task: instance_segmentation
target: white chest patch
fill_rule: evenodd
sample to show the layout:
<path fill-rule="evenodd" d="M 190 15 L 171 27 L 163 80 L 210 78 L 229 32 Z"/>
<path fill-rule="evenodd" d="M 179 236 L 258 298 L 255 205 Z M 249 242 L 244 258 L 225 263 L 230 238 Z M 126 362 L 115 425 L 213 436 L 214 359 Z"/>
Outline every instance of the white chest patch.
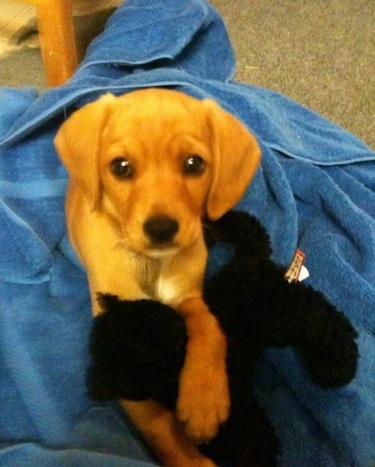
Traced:
<path fill-rule="evenodd" d="M 156 293 L 157 299 L 163 303 L 167 304 L 171 304 L 175 302 L 179 298 L 175 296 L 178 293 L 176 281 L 172 279 L 163 279 L 163 277 L 160 277 L 157 282 L 157 286 L 155 291 Z"/>
<path fill-rule="evenodd" d="M 178 292 L 177 281 L 173 278 L 166 278 L 163 276 L 163 272 L 165 265 L 165 259 L 147 257 L 143 256 L 138 258 L 135 267 L 136 276 L 139 284 L 143 292 L 151 299 L 157 300 L 166 304 L 170 304 L 176 301 Z"/>

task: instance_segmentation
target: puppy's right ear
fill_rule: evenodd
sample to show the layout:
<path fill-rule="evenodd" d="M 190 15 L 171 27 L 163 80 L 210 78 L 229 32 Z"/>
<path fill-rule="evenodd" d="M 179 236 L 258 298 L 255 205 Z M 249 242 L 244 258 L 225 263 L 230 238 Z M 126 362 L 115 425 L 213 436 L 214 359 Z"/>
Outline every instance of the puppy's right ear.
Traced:
<path fill-rule="evenodd" d="M 111 109 L 111 105 L 116 98 L 111 94 L 106 94 L 94 102 L 86 105 L 72 114 L 70 118 L 63 123 L 56 136 L 54 142 L 57 152 L 62 162 L 65 166 L 73 183 L 77 183 L 89 199 L 94 210 L 100 200 L 101 190 L 101 186 L 99 174 L 99 156 L 103 131 Z"/>

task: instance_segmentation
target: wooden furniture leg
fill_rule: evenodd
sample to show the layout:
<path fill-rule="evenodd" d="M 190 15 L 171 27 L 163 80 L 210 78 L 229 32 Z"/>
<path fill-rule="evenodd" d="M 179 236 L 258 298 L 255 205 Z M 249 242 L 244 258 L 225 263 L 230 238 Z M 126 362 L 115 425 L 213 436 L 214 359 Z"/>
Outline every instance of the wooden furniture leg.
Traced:
<path fill-rule="evenodd" d="M 19 2 L 29 4 L 35 6 L 36 10 L 43 62 L 48 86 L 56 86 L 62 84 L 71 77 L 77 65 L 77 52 L 74 32 L 72 8 L 71 0 L 18 0 Z"/>

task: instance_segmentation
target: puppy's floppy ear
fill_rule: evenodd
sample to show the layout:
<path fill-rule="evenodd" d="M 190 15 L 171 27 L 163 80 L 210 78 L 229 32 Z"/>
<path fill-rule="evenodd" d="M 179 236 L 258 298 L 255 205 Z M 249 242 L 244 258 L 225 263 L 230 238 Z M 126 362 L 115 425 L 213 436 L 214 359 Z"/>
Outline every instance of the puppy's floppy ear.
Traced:
<path fill-rule="evenodd" d="M 229 113 L 225 111 L 214 101 L 208 99 L 203 101 L 207 111 L 208 122 L 211 133 L 213 156 L 213 177 L 208 195 L 206 210 L 208 217 L 212 220 L 218 219 L 235 205 L 242 197 L 248 185 L 252 179 L 260 163 L 261 151 L 255 138 L 239 120 Z"/>
<path fill-rule="evenodd" d="M 66 120 L 60 128 L 55 138 L 54 142 L 58 155 L 68 171 L 70 178 L 73 182 L 78 184 L 91 201 L 94 210 L 100 198 L 99 155 L 102 135 L 111 107 L 111 103 L 117 98 L 110 94 L 106 94 L 94 102 L 86 105 L 72 114 L 72 116 Z"/>

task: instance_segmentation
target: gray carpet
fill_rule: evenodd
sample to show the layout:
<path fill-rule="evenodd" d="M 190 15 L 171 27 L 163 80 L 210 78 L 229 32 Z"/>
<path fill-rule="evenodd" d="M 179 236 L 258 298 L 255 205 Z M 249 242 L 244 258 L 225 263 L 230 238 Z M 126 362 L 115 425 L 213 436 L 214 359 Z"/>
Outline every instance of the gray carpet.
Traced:
<path fill-rule="evenodd" d="M 212 4 L 220 11 L 226 23 L 237 56 L 237 67 L 236 80 L 269 88 L 280 92 L 323 115 L 354 133 L 375 149 L 375 0 L 285 0 L 212 0 Z M 15 86 L 34 85 L 41 90 L 45 87 L 41 60 L 38 50 L 23 49 L 0 60 L 0 86 Z M 78 25 L 80 42 L 84 47 L 90 38 L 99 31 L 104 17 L 80 21 Z"/>

